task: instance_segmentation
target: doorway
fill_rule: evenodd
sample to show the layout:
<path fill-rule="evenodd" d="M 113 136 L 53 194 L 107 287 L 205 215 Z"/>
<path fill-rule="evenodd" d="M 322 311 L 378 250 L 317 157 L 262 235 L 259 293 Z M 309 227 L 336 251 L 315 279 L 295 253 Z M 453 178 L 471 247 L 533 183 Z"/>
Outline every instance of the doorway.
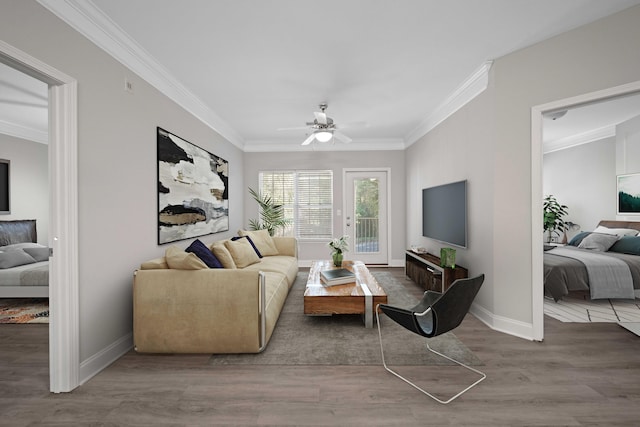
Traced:
<path fill-rule="evenodd" d="M 71 391 L 79 385 L 79 332 L 78 247 L 77 153 L 77 81 L 56 69 L 0 40 L 0 62 L 39 80 L 48 85 L 48 93 L 49 179 L 50 186 L 49 203 L 49 246 L 54 253 L 50 260 L 49 287 L 50 320 L 49 327 L 49 363 L 50 391 L 55 393 Z"/>
<path fill-rule="evenodd" d="M 541 231 L 543 227 L 542 220 L 543 184 L 542 172 L 543 168 L 543 115 L 551 112 L 566 110 L 589 104 L 636 93 L 640 93 L 640 81 L 607 89 L 532 107 L 531 114 L 532 133 L 531 152 L 532 212 L 531 230 L 532 252 L 532 324 L 533 340 L 542 341 L 544 336 L 544 315 L 543 242 Z"/>
<path fill-rule="evenodd" d="M 344 198 L 345 196 L 343 223 L 345 233 L 349 236 L 350 250 L 353 258 L 372 265 L 388 265 L 389 219 L 388 192 L 388 169 L 378 169 L 356 170 L 344 170 Z"/>

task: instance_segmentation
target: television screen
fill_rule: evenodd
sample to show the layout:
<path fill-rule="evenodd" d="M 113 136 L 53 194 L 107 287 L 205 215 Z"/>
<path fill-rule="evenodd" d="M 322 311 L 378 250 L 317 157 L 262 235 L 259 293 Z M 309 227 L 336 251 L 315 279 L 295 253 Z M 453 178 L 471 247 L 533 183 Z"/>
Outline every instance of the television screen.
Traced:
<path fill-rule="evenodd" d="M 9 181 L 9 161 L 7 160 L 0 159 L 0 213 L 10 213 Z"/>
<path fill-rule="evenodd" d="M 422 189 L 422 204 L 423 236 L 456 246 L 466 248 L 467 244 L 467 233 L 466 194 L 467 180 Z"/>

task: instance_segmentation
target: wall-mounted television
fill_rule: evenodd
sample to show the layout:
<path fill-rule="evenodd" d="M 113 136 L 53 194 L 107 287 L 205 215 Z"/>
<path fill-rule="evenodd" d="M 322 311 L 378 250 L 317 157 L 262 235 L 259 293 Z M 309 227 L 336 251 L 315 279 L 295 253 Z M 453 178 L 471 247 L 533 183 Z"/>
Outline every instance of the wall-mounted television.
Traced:
<path fill-rule="evenodd" d="M 10 164 L 9 160 L 0 159 L 0 214 L 10 214 L 10 196 L 9 192 L 10 188 L 10 184 L 9 180 L 10 176 L 10 169 L 9 171 Z"/>
<path fill-rule="evenodd" d="M 422 216 L 423 236 L 451 245 L 466 248 L 467 244 L 467 180 L 422 189 Z"/>

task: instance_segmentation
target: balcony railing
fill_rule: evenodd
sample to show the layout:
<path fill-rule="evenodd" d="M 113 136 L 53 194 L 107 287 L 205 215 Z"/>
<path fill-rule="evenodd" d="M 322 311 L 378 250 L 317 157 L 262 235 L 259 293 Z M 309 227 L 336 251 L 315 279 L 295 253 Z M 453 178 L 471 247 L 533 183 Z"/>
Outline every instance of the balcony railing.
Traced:
<path fill-rule="evenodd" d="M 379 251 L 379 218 L 358 218 L 356 222 L 355 241 L 355 253 L 371 253 Z"/>

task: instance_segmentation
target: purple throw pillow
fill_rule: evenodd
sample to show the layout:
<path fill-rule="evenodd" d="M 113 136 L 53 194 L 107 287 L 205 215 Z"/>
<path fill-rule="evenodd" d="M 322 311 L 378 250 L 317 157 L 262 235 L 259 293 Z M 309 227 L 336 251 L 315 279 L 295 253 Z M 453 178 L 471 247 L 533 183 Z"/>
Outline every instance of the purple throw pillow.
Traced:
<path fill-rule="evenodd" d="M 205 244 L 198 239 L 197 239 L 184 251 L 193 253 L 200 259 L 210 268 L 223 268 L 222 264 Z"/>

